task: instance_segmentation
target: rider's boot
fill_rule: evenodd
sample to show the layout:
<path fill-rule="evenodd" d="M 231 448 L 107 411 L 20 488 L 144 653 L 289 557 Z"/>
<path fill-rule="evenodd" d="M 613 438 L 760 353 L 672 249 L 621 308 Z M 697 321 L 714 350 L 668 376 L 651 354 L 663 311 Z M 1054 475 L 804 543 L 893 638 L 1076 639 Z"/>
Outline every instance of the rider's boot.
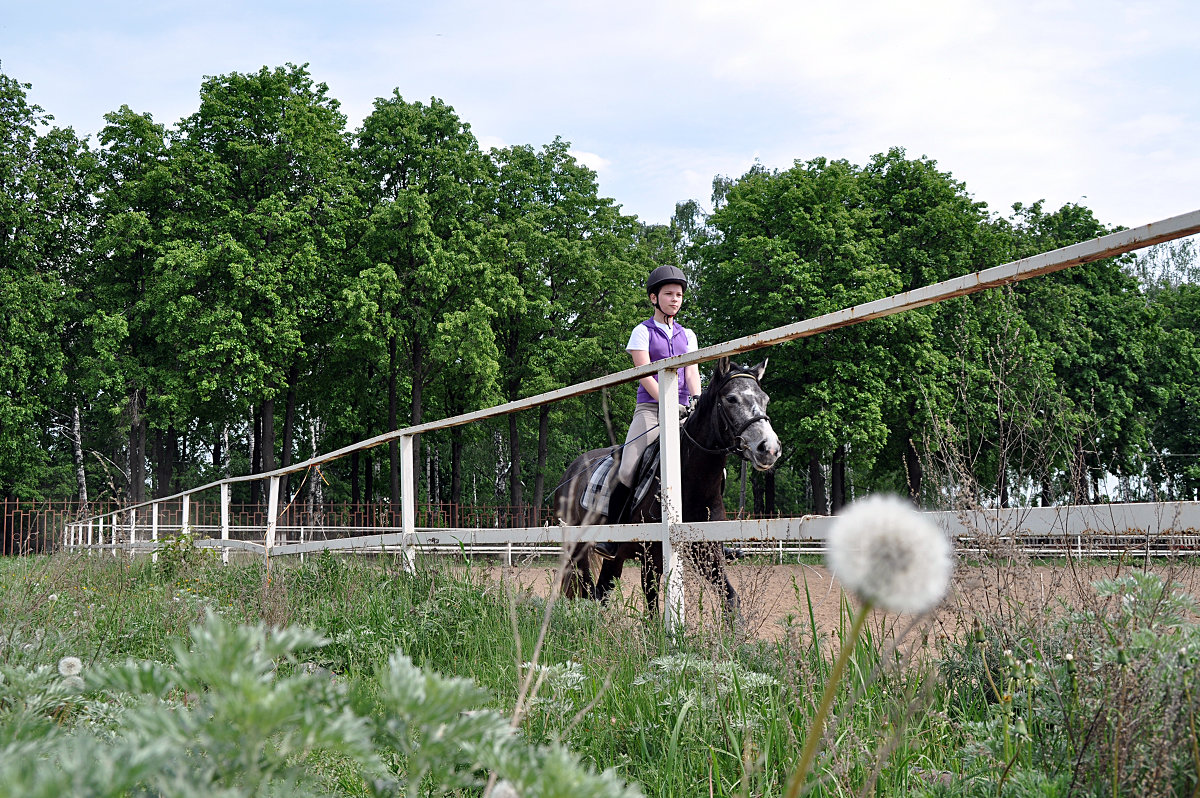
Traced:
<path fill-rule="evenodd" d="M 617 480 L 610 495 L 609 504 L 608 523 L 613 524 L 624 523 L 627 519 L 627 507 L 632 489 Z M 600 542 L 595 544 L 594 549 L 599 556 L 604 559 L 615 559 L 620 544 L 616 542 Z"/>

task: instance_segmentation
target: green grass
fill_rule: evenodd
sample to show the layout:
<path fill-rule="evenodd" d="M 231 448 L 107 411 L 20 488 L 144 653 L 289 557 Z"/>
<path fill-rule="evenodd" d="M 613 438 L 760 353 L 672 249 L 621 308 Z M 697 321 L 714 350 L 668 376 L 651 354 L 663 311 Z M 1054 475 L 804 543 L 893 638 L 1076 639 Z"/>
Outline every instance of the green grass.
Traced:
<path fill-rule="evenodd" d="M 305 667 L 326 669 L 348 685 L 357 703 L 378 715 L 386 705 L 379 679 L 397 650 L 428 671 L 470 679 L 486 690 L 488 706 L 508 716 L 518 701 L 523 664 L 535 659 L 545 671 L 520 726 L 525 739 L 536 743 L 561 742 L 597 770 L 613 768 L 649 796 L 777 796 L 783 793 L 829 670 L 830 647 L 815 640 L 804 595 L 793 615 L 801 620 L 777 643 L 739 641 L 711 628 L 673 639 L 635 602 L 604 607 L 587 601 L 546 602 L 531 592 L 512 591 L 467 564 L 427 559 L 410 575 L 391 558 L 356 559 L 326 555 L 274 566 L 269 574 L 257 560 L 223 566 L 194 552 L 170 560 L 54 556 L 0 560 L 0 667 L 29 670 L 77 655 L 89 668 L 130 659 L 167 663 L 209 611 L 233 623 L 310 627 L 331 642 L 304 655 Z M 1140 704 L 1104 652 L 1112 641 L 1099 641 L 1090 652 L 1078 636 L 1060 635 L 1054 649 L 1018 653 L 1036 659 L 1037 680 L 1007 675 L 998 646 L 949 641 L 923 661 L 897 663 L 888 641 L 865 636 L 853 656 L 809 794 L 935 795 L 1066 794 L 1059 757 L 1083 755 L 1067 736 L 1091 724 L 1098 741 L 1086 749 L 1095 767 L 1078 769 L 1085 793 L 1109 784 L 1103 734 L 1133 753 L 1116 765 L 1120 783 L 1134 783 L 1148 760 L 1127 737 L 1134 732 L 1176 740 L 1188 717 L 1177 710 L 1178 722 L 1156 725 L 1139 712 L 1191 686 L 1196 665 L 1164 670 L 1168 648 L 1192 645 L 1194 628 L 1181 622 L 1162 646 L 1137 653 L 1156 680 Z M 369 795 L 345 759 L 331 754 L 312 761 L 327 794 Z M 1176 745 L 1181 759 L 1165 766 L 1166 782 L 1185 792 L 1197 778 L 1187 746 Z M 1066 700 L 1063 649 L 1090 663 L 1095 673 Z M 988 700 L 984 663 L 1014 698 L 1008 706 Z M 1119 695 L 1125 718 L 1085 712 Z M 1020 714 L 1034 739 L 1013 740 L 1013 719 Z M 1005 630 L 988 629 L 988 640 L 1005 639 Z M 1106 620 L 1114 635 L 1134 634 Z"/>

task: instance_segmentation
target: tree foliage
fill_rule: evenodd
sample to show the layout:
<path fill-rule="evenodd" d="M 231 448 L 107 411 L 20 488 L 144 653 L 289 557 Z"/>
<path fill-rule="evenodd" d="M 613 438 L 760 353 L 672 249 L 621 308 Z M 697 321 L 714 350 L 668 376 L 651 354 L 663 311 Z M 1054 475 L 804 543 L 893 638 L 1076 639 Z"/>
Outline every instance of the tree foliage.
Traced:
<path fill-rule="evenodd" d="M 105 115 L 95 150 L 28 100 L 29 86 L 0 77 L 0 497 L 81 496 L 142 500 L 222 475 L 260 472 L 393 429 L 547 391 L 627 367 L 626 335 L 649 312 L 641 283 L 653 265 L 671 262 L 685 269 L 694 284 L 681 319 L 708 344 L 831 312 L 1110 232 L 1081 205 L 1016 204 L 1008 216 L 993 214 L 935 161 L 890 148 L 861 165 L 824 157 L 714 180 L 711 212 L 694 199 L 679 203 L 670 225 L 645 225 L 622 211 L 563 139 L 482 151 L 469 125 L 444 100 L 410 101 L 394 89 L 351 133 L 336 98 L 301 65 L 205 78 L 194 112 L 170 125 L 125 106 Z M 786 453 L 774 472 L 750 480 L 759 512 L 828 512 L 863 490 L 898 490 L 930 504 L 1091 501 L 1200 496 L 1200 306 L 1194 243 L 1182 242 L 797 341 L 772 349 L 768 389 Z M 422 498 L 431 504 L 497 504 L 545 510 L 554 481 L 576 453 L 611 442 L 632 408 L 632 391 L 623 388 L 483 424 L 427 434 L 416 450 Z M 400 495 L 398 450 L 358 452 L 303 481 L 308 501 L 385 501 L 393 510 Z"/>

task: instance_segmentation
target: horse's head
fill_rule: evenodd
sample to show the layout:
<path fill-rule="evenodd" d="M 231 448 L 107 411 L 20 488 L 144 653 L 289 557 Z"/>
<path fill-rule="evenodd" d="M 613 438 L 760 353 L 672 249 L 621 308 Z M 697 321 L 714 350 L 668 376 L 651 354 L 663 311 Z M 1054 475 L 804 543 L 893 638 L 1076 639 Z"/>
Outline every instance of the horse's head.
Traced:
<path fill-rule="evenodd" d="M 754 366 L 748 367 L 731 364 L 727 357 L 717 361 L 716 370 L 705 397 L 711 397 L 716 421 L 729 445 L 751 463 L 756 470 L 765 471 L 772 467 L 781 454 L 781 445 L 767 415 L 768 396 L 759 384 L 767 365 L 766 359 Z"/>

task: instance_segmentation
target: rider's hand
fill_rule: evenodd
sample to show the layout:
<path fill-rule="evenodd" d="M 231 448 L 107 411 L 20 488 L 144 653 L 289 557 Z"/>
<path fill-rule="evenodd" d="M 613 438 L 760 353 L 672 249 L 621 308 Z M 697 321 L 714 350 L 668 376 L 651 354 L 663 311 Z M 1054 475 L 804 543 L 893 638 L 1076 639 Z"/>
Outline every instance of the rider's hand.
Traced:
<path fill-rule="evenodd" d="M 695 409 L 698 403 L 699 396 L 691 396 L 687 405 L 685 406 L 681 405 L 679 408 L 680 419 L 682 420 L 687 418 Z"/>

